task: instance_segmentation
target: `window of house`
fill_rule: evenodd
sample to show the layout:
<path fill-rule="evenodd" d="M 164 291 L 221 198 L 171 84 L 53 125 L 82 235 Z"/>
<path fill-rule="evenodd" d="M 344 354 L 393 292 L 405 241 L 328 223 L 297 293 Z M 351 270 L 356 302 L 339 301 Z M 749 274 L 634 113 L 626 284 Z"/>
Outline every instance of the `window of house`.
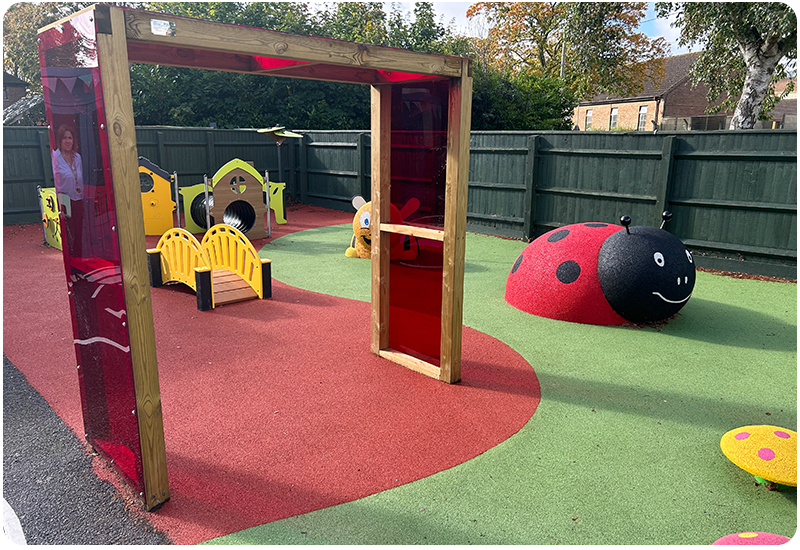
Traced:
<path fill-rule="evenodd" d="M 618 109 L 619 108 L 612 108 L 610 118 L 609 129 L 613 130 L 617 127 Z"/>
<path fill-rule="evenodd" d="M 591 129 L 592 119 L 592 110 L 590 109 L 586 111 L 585 118 L 585 130 L 589 130 Z"/>
<path fill-rule="evenodd" d="M 637 130 L 641 131 L 645 131 L 646 129 L 647 110 L 647 106 L 639 106 L 638 126 Z"/>

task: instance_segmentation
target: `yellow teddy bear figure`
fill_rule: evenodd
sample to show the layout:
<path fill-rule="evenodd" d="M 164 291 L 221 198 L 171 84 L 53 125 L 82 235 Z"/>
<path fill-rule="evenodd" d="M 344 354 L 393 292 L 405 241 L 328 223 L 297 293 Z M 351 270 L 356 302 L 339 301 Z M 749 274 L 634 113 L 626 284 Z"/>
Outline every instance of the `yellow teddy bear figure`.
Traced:
<path fill-rule="evenodd" d="M 362 196 L 355 196 L 352 200 L 352 206 L 357 209 L 353 222 L 353 234 L 350 245 L 344 253 L 348 257 L 367 259 L 371 258 L 371 202 L 367 202 Z M 392 234 L 390 239 L 391 247 L 390 252 L 392 259 L 414 260 L 419 252 L 419 246 L 416 237 L 406 235 Z M 391 224 L 403 224 L 405 219 L 419 209 L 420 203 L 418 199 L 414 198 L 408 200 L 401 210 L 391 204 Z"/>

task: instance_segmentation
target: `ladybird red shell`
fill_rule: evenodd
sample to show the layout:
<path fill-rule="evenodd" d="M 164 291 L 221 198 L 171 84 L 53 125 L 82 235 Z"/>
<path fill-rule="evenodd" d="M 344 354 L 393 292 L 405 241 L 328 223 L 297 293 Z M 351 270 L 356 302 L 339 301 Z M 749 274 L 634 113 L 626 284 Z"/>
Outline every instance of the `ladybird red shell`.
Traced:
<path fill-rule="evenodd" d="M 514 262 L 506 282 L 505 299 L 513 307 L 534 315 L 571 322 L 602 325 L 621 325 L 629 323 L 613 310 L 604 296 L 597 273 L 599 251 L 606 239 L 617 231 L 624 230 L 622 226 L 598 222 L 589 222 L 569 225 L 553 230 L 539 237 L 527 246 Z"/>

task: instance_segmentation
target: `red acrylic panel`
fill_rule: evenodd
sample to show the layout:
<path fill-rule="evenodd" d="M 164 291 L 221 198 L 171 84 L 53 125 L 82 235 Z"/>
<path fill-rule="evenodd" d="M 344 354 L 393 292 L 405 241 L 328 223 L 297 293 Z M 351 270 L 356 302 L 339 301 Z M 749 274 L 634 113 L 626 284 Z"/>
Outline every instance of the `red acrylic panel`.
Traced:
<path fill-rule="evenodd" d="M 446 172 L 447 119 L 449 90 L 449 81 L 398 84 L 392 87 L 391 223 L 436 228 L 444 227 Z M 397 234 L 390 236 L 389 299 L 389 344 L 391 348 L 439 366 L 440 357 L 443 259 L 443 242 Z"/>
<path fill-rule="evenodd" d="M 441 318 L 443 259 L 443 242 L 396 234 L 390 239 L 393 243 L 390 254 L 389 283 L 390 288 L 389 311 L 389 347 L 415 357 L 436 366 L 440 366 Z M 415 253 L 412 260 L 409 249 Z M 394 244 L 395 236 L 398 242 Z"/>
<path fill-rule="evenodd" d="M 101 77 L 98 61 L 94 11 L 87 11 L 62 24 L 51 27 L 39 35 L 39 54 L 56 192 L 59 200 L 63 253 L 72 318 L 73 334 L 86 437 L 96 450 L 106 457 L 139 493 L 143 491 L 142 456 L 139 437 L 132 363 L 114 202 Z"/>

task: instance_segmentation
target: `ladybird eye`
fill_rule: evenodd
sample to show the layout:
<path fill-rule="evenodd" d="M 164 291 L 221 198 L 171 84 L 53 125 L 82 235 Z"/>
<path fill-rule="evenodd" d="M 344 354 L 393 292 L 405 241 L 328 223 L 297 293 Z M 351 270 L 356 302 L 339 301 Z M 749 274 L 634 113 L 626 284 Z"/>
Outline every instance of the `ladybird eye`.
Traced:
<path fill-rule="evenodd" d="M 370 212 L 366 211 L 361 214 L 359 218 L 360 224 L 362 228 L 368 228 L 370 224 Z"/>
<path fill-rule="evenodd" d="M 659 252 L 655 252 L 653 257 L 656 264 L 660 267 L 664 267 L 665 263 L 665 260 L 663 254 Z"/>
<path fill-rule="evenodd" d="M 693 259 L 692 255 L 688 249 L 686 249 L 685 252 L 689 263 L 693 263 Z"/>

